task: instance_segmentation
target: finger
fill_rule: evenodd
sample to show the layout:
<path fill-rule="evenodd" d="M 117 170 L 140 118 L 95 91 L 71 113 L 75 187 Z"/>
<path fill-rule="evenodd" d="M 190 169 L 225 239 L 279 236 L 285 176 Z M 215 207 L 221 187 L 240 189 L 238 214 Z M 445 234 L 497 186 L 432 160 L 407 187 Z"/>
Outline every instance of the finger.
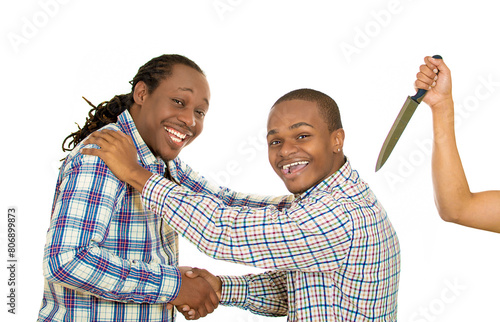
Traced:
<path fill-rule="evenodd" d="M 428 77 L 428 76 L 420 72 L 417 74 L 417 78 L 415 86 L 418 88 L 429 89 L 431 86 L 435 86 L 437 78 L 432 77 Z"/>
<path fill-rule="evenodd" d="M 214 292 L 211 292 L 210 294 L 210 298 L 212 302 L 213 308 L 214 311 L 217 307 L 218 307 L 219 303 L 219 299 L 218 295 Z M 211 312 L 210 313 L 214 312 L 213 311 Z"/>
<path fill-rule="evenodd" d="M 426 56 L 424 59 L 426 66 L 428 66 L 429 69 L 434 71 L 436 74 L 438 71 L 438 69 L 436 64 L 435 63 L 435 59 L 434 59 L 430 56 Z"/>
<path fill-rule="evenodd" d="M 108 129 L 101 129 L 101 130 L 93 132 L 93 134 L 97 135 L 101 135 L 104 137 L 118 139 L 126 135 L 120 131 Z"/>
<path fill-rule="evenodd" d="M 201 317 L 196 310 L 192 309 L 188 311 L 183 313 L 186 318 L 186 319 L 191 320 L 196 320 L 200 318 Z"/>
<path fill-rule="evenodd" d="M 196 267 L 193 267 L 189 270 L 192 272 L 188 272 L 185 274 L 189 273 L 191 275 L 188 277 L 201 277 L 207 280 L 207 279 L 211 277 L 212 274 L 205 269 L 201 269 Z"/>
<path fill-rule="evenodd" d="M 190 278 L 195 278 L 200 276 L 199 271 L 198 269 L 194 268 L 190 270 L 185 273 L 186 276 Z"/>
<path fill-rule="evenodd" d="M 94 148 L 83 148 L 79 151 L 83 154 L 87 155 L 91 155 L 100 157 L 102 150 Z"/>
<path fill-rule="evenodd" d="M 416 82 L 415 80 L 414 86 L 415 90 L 417 90 L 422 89 L 427 91 L 432 89 L 433 87 L 432 83 L 431 85 L 430 85 L 426 83 L 422 82 L 418 80 Z M 435 87 L 435 84 L 434 85 Z"/>
<path fill-rule="evenodd" d="M 197 311 L 193 310 L 192 309 L 193 313 L 191 314 L 187 314 L 183 315 L 185 316 L 187 320 L 196 320 L 200 318 L 201 317 L 199 313 Z M 190 310 L 189 312 L 191 312 Z"/>
<path fill-rule="evenodd" d="M 195 315 L 194 317 L 187 314 L 189 313 L 186 312 L 181 312 L 181 313 L 185 318 L 187 320 L 192 320 L 196 318 L 193 318 L 197 316 Z"/>
<path fill-rule="evenodd" d="M 214 312 L 215 310 L 215 306 L 212 302 L 208 301 L 207 301 L 205 305 L 206 311 L 207 311 L 207 315 Z"/>
<path fill-rule="evenodd" d="M 85 141 L 91 143 L 104 142 L 109 143 L 113 143 L 118 140 L 123 140 L 126 136 L 125 134 L 120 131 L 118 131 L 107 129 L 101 129 L 101 130 L 91 133 Z"/>
<path fill-rule="evenodd" d="M 431 84 L 437 80 L 437 74 L 432 73 L 429 75 L 422 72 L 418 72 L 420 73 L 417 73 L 417 80 L 419 80 L 430 85 Z"/>
<path fill-rule="evenodd" d="M 108 146 L 113 138 L 106 134 L 100 132 L 102 131 L 97 131 L 92 133 L 83 141 L 84 146 L 85 145 L 91 144 L 95 144 L 102 148 L 103 147 Z"/>
<path fill-rule="evenodd" d="M 206 305 L 201 305 L 198 309 L 198 314 L 202 317 L 204 317 L 209 314 L 208 313 L 207 305 L 205 304 Z"/>
<path fill-rule="evenodd" d="M 429 66 L 425 65 L 421 65 L 420 67 L 420 71 L 417 75 L 418 78 L 419 73 L 421 76 L 425 76 L 429 78 L 430 79 L 437 79 L 437 69 L 431 69 Z"/>
<path fill-rule="evenodd" d="M 107 129 L 104 129 L 99 132 L 103 132 L 103 133 L 108 140 L 108 141 L 112 142 L 114 140 L 131 144 L 134 144 L 132 138 L 128 135 L 120 131 L 116 131 Z"/>
<path fill-rule="evenodd" d="M 192 319 L 196 319 L 200 317 L 194 309 L 192 309 L 187 305 L 178 305 L 176 307 L 179 312 L 184 315 L 184 317 L 188 320 Z"/>
<path fill-rule="evenodd" d="M 205 305 L 205 306 L 207 313 L 207 315 L 214 312 L 215 309 L 213 305 L 210 302 Z"/>
<path fill-rule="evenodd" d="M 177 307 L 178 311 L 183 312 L 187 312 L 191 310 L 192 309 L 188 306 L 190 305 L 180 305 L 178 306 Z"/>
<path fill-rule="evenodd" d="M 427 61 L 429 65 L 434 66 L 434 67 L 430 69 L 436 69 L 436 72 L 439 71 L 439 73 L 443 73 L 443 74 L 448 76 L 451 74 L 449 69 L 443 59 L 438 59 L 430 57 L 426 57 L 426 61 Z"/>
<path fill-rule="evenodd" d="M 205 302 L 205 307 L 208 313 L 212 313 L 217 308 L 219 300 L 218 299 L 216 294 L 212 291 L 209 295 L 209 299 Z"/>

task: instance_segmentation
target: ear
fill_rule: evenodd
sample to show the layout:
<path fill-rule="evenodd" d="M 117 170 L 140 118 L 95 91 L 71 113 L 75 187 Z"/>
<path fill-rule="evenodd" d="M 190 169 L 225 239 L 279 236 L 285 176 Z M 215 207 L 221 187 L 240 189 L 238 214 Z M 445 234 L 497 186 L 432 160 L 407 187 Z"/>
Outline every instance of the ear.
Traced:
<path fill-rule="evenodd" d="M 331 139 L 332 149 L 334 153 L 343 153 L 342 151 L 345 137 L 345 133 L 343 129 L 341 128 L 332 132 L 330 136 Z"/>
<path fill-rule="evenodd" d="M 134 89 L 133 98 L 135 103 L 141 106 L 144 102 L 145 96 L 149 95 L 148 94 L 148 91 L 147 86 L 143 81 L 139 81 L 135 86 Z"/>

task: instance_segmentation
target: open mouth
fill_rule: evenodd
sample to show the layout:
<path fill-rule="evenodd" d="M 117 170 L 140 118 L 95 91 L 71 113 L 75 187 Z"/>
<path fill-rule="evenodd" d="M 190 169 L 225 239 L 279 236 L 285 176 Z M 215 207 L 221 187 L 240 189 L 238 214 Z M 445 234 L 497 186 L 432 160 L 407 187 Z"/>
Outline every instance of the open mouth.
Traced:
<path fill-rule="evenodd" d="M 283 174 L 293 174 L 298 172 L 306 167 L 309 163 L 308 161 L 299 161 L 295 162 L 282 166 L 281 170 Z"/>
<path fill-rule="evenodd" d="M 175 130 L 175 129 L 168 127 L 164 126 L 164 128 L 169 134 L 169 136 L 173 142 L 178 143 L 178 144 L 183 142 L 186 138 L 188 135 Z"/>

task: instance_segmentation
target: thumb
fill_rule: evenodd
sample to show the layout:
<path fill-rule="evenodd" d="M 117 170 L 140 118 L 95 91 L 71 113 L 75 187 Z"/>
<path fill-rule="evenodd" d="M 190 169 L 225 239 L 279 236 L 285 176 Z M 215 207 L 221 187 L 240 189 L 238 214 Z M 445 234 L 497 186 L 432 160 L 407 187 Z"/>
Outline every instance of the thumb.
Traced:
<path fill-rule="evenodd" d="M 191 278 L 201 277 L 205 279 L 210 278 L 211 276 L 211 275 L 208 271 L 204 269 L 201 269 L 194 267 L 192 269 L 186 272 L 186 276 L 190 277 Z"/>
<path fill-rule="evenodd" d="M 192 269 L 185 272 L 185 275 L 190 278 L 196 278 L 201 276 L 200 274 L 200 270 L 195 268 L 192 268 Z"/>

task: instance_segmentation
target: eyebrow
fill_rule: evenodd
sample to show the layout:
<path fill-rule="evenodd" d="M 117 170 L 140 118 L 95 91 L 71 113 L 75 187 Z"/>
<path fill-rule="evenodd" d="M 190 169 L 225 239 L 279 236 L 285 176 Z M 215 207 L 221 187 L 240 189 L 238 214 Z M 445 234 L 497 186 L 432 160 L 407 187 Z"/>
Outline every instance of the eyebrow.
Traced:
<path fill-rule="evenodd" d="M 193 89 L 184 87 L 179 87 L 178 90 L 183 91 L 187 91 L 192 93 L 193 95 L 194 93 Z M 204 98 L 203 99 L 208 106 L 209 104 L 209 103 L 208 99 Z"/>
<path fill-rule="evenodd" d="M 307 126 L 313 128 L 315 127 L 310 124 L 305 122 L 299 122 L 290 126 L 289 129 L 292 130 L 303 126 Z M 278 130 L 274 129 L 272 130 L 270 130 L 267 134 L 267 136 L 273 135 L 279 132 Z"/>

